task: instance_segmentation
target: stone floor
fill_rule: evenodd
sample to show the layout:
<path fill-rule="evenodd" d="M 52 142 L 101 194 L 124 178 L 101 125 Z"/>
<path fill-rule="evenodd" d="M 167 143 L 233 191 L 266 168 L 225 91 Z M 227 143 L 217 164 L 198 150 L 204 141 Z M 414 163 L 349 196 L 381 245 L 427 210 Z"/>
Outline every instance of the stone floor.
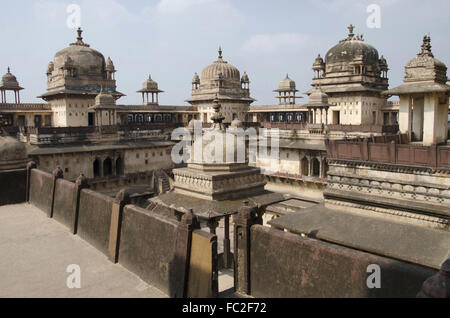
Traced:
<path fill-rule="evenodd" d="M 113 297 L 128 298 L 136 298 L 147 297 L 158 298 L 167 297 L 164 293 L 142 281 L 135 275 L 125 269 L 120 265 L 111 263 L 106 256 L 75 235 L 70 234 L 68 230 L 56 221 L 48 218 L 43 212 L 28 204 L 0 206 L 0 297 L 73 298 L 83 297 L 98 298 L 109 298 Z M 67 267 L 72 264 L 79 265 L 81 270 L 81 289 L 69 289 L 66 282 L 71 273 L 66 272 Z"/>

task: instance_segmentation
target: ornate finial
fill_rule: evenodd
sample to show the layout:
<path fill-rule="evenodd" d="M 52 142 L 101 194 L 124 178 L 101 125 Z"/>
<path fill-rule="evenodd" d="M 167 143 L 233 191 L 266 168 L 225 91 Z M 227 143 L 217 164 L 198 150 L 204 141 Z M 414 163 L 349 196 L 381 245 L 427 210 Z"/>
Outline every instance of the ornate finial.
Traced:
<path fill-rule="evenodd" d="M 222 59 L 222 50 L 221 46 L 219 46 L 219 50 L 218 51 L 219 55 L 219 59 Z"/>
<path fill-rule="evenodd" d="M 151 80 L 151 74 L 149 74 L 149 78 L 147 79 Z"/>
<path fill-rule="evenodd" d="M 355 27 L 351 24 L 350 25 L 348 28 L 349 32 L 348 37 L 348 39 L 352 39 L 354 38 L 354 34 L 353 32 Z"/>
<path fill-rule="evenodd" d="M 8 65 L 7 72 L 8 73 L 10 73 L 10 67 Z"/>
<path fill-rule="evenodd" d="M 431 38 L 429 35 L 425 35 L 423 39 L 423 43 L 421 47 L 421 52 L 418 54 L 421 56 L 429 56 L 433 57 L 433 55 L 431 51 L 432 46 L 431 45 Z"/>
<path fill-rule="evenodd" d="M 218 96 L 217 92 L 213 101 L 213 108 L 215 112 L 215 113 L 211 118 L 216 127 L 218 126 L 220 129 L 222 126 L 222 122 L 225 118 L 221 115 L 220 111 L 221 109 L 221 105 Z"/>
<path fill-rule="evenodd" d="M 83 40 L 82 36 L 82 32 L 83 32 L 81 28 L 82 27 L 78 27 L 77 32 L 78 34 L 77 41 L 82 42 L 84 42 L 81 40 Z"/>

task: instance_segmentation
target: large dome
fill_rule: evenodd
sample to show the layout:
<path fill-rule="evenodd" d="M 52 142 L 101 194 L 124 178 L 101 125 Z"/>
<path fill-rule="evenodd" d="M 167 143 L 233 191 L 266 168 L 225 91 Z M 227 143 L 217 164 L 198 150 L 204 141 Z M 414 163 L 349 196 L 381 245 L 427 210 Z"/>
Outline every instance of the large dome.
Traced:
<path fill-rule="evenodd" d="M 99 52 L 89 47 L 89 45 L 84 43 L 81 36 L 82 31 L 78 28 L 78 37 L 75 43 L 70 44 L 70 46 L 56 53 L 54 60 L 54 69 L 56 70 L 69 67 L 76 70 L 78 75 L 99 75 L 103 76 L 105 72 L 106 64 L 104 56 Z"/>
<path fill-rule="evenodd" d="M 236 81 L 240 83 L 241 78 L 240 77 L 240 73 L 238 69 L 232 65 L 223 60 L 222 55 L 222 51 L 223 50 L 219 49 L 219 56 L 217 61 L 203 69 L 201 76 L 201 81 L 212 81 L 220 77 L 225 80 L 231 80 Z"/>
<path fill-rule="evenodd" d="M 379 59 L 379 55 L 377 50 L 372 46 L 365 42 L 362 36 L 356 36 L 353 32 L 354 27 L 350 25 L 349 30 L 349 34 L 347 38 L 336 45 L 329 50 L 326 55 L 326 59 L 325 64 L 348 63 L 361 58 L 366 63 L 377 63 Z"/>

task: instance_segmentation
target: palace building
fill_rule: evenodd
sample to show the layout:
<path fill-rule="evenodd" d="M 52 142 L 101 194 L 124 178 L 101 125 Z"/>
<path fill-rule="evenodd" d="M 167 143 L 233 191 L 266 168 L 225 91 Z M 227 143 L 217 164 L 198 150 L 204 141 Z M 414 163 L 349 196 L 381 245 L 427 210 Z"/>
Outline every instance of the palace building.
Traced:
<path fill-rule="evenodd" d="M 170 141 L 170 132 L 177 127 L 187 126 L 194 119 L 200 120 L 204 128 L 210 127 L 214 113 L 214 99 L 220 100 L 223 125 L 229 126 L 232 122 L 244 128 L 252 127 L 257 129 L 259 136 L 279 139 L 279 155 L 276 159 L 257 155 L 252 165 L 260 168 L 267 182 L 266 188 L 279 192 L 305 196 L 321 200 L 327 183 L 328 167 L 326 141 L 380 136 L 399 132 L 408 134 L 410 140 L 428 144 L 446 141 L 448 131 L 443 123 L 439 131 L 428 133 L 423 127 L 434 122 L 425 109 L 438 107 L 442 113 L 438 120 L 445 120 L 448 98 L 442 88 L 447 79 L 442 76 L 445 65 L 432 56 L 428 37 L 419 56 L 408 64 L 404 86 L 388 90 L 388 64 L 385 58 L 361 36 L 354 33 L 354 26 L 350 25 L 347 37 L 331 48 L 323 57 L 319 55 L 314 61 L 312 69 L 314 73 L 305 101 L 300 97 L 297 83 L 287 75 L 273 91 L 278 102 L 271 105 L 251 105 L 256 101 L 250 95 L 250 78 L 224 59 L 221 47 L 216 60 L 192 78 L 192 96 L 186 100 L 190 105 L 161 105 L 159 95 L 164 92 L 150 75 L 136 92 L 142 95 L 142 105 L 120 105 L 120 98 L 125 95 L 118 90 L 115 75 L 117 71 L 111 58 L 107 58 L 84 42 L 81 29 L 77 30 L 76 41 L 57 53 L 47 67 L 47 91 L 40 96 L 46 103 L 25 105 L 20 99 L 21 86 L 9 69 L 1 81 L 2 102 L 0 106 L 0 121 L 4 134 L 9 134 L 27 144 L 29 155 L 47 172 L 61 165 L 68 179 L 75 179 L 80 172 L 92 179 L 117 177 L 164 168 L 170 175 L 173 165 L 168 157 L 175 141 Z M 435 82 L 427 84 L 436 94 L 431 101 L 422 97 L 424 84 L 417 84 L 422 79 Z M 400 95 L 400 103 L 387 100 L 392 95 Z M 9 92 L 14 92 L 14 104 L 6 99 Z M 399 118 L 410 118 L 404 121 L 398 126 Z"/>

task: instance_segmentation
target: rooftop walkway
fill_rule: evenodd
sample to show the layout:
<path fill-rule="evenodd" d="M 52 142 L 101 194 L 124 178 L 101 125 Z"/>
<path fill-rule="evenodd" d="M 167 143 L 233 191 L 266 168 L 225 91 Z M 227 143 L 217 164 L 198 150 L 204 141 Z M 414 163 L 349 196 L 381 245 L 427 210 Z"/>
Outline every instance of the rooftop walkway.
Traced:
<path fill-rule="evenodd" d="M 159 290 L 144 282 L 135 275 L 118 264 L 114 264 L 108 260 L 106 256 L 77 236 L 72 234 L 58 222 L 49 218 L 41 211 L 29 204 L 0 206 L 0 297 L 39 298 L 77 298 L 81 297 L 98 298 L 144 298 L 162 298 L 167 296 Z M 81 289 L 71 289 L 67 287 L 67 279 L 72 273 L 66 271 L 67 267 L 72 264 L 80 265 Z"/>

